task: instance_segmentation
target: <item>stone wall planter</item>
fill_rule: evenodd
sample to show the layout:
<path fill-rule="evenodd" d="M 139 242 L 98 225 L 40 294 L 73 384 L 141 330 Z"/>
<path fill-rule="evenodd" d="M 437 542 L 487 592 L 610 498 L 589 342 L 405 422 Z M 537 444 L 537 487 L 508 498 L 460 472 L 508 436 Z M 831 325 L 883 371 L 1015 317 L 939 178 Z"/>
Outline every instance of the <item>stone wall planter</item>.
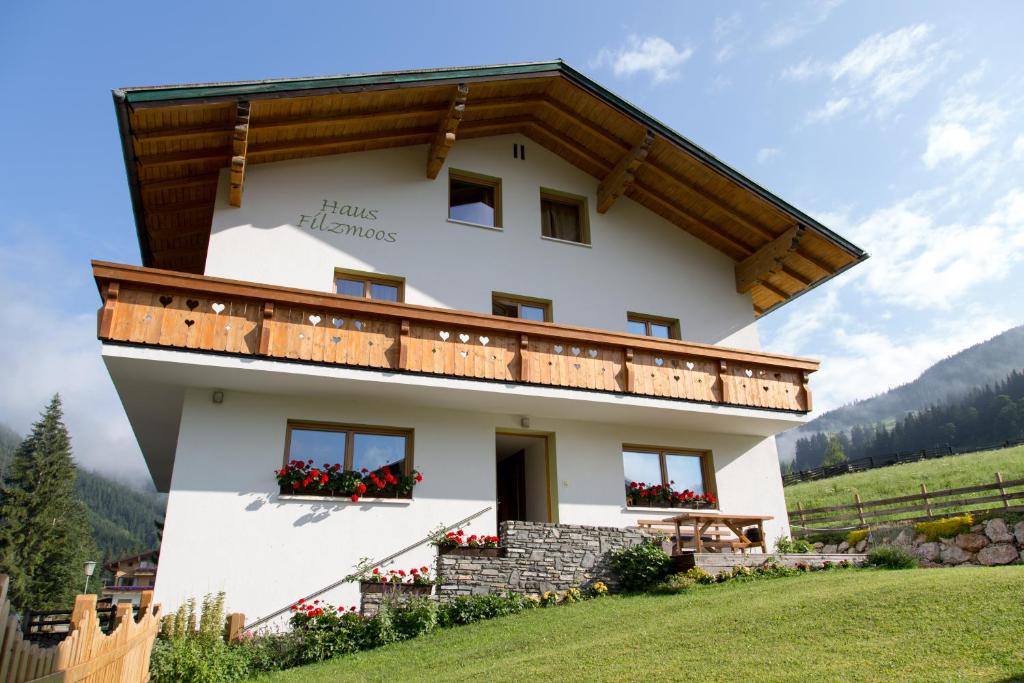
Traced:
<path fill-rule="evenodd" d="M 361 593 L 401 593 L 417 595 L 429 595 L 432 590 L 433 584 L 408 584 L 404 583 L 398 584 L 389 583 L 361 582 L 360 587 Z"/>
<path fill-rule="evenodd" d="M 438 551 L 440 555 L 452 555 L 466 557 L 505 557 L 505 548 L 483 548 L 461 547 L 439 547 Z"/>

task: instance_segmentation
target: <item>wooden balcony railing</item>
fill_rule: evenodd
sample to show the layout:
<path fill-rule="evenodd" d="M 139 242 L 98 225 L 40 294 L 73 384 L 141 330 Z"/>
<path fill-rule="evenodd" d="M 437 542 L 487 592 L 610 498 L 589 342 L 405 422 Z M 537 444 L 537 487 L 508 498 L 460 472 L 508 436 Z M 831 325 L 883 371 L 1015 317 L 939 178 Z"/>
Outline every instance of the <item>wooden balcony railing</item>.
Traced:
<path fill-rule="evenodd" d="M 808 375 L 819 367 L 817 361 L 549 323 L 520 320 L 484 314 L 372 300 L 132 266 L 93 262 L 93 272 L 104 302 L 99 312 L 98 337 L 105 341 L 426 374 L 611 392 L 769 409 L 803 412 L 812 410 Z"/>

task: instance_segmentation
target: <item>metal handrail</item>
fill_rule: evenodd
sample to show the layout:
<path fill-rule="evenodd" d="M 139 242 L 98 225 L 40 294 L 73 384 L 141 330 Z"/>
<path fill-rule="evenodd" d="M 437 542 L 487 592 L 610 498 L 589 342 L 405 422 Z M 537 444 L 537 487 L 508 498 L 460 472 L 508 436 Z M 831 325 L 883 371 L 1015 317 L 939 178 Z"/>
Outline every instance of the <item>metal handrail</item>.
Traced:
<path fill-rule="evenodd" d="M 344 584 L 363 576 L 367 571 L 385 564 L 406 553 L 430 541 L 439 533 L 445 533 L 456 529 L 491 510 L 493 506 L 488 506 L 473 514 L 441 529 L 440 532 L 433 532 L 420 540 L 370 564 L 361 565 L 359 570 L 347 575 L 341 579 L 300 599 L 304 601 L 308 601 Z M 268 622 L 273 619 L 289 611 L 294 602 L 243 627 L 243 631 L 249 631 Z"/>

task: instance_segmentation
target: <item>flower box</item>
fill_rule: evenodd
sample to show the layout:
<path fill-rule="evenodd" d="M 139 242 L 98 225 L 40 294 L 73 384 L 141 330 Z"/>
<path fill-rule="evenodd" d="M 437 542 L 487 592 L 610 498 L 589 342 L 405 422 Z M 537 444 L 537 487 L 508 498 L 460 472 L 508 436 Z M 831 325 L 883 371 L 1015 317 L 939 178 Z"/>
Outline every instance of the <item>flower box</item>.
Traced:
<path fill-rule="evenodd" d="M 503 557 L 506 549 L 498 547 L 439 546 L 438 550 L 440 555 L 450 555 L 474 557 Z"/>
<path fill-rule="evenodd" d="M 364 581 L 360 583 L 360 589 L 361 593 L 403 593 L 417 595 L 429 595 L 432 590 L 433 584 L 392 583 L 388 582 L 372 582 Z"/>

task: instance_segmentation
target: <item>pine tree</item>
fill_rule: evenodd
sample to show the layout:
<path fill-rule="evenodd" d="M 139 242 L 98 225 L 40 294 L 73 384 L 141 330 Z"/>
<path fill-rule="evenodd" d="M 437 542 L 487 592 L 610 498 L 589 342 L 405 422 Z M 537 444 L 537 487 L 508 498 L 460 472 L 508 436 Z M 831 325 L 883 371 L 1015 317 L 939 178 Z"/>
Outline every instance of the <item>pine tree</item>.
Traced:
<path fill-rule="evenodd" d="M 822 464 L 826 466 L 836 465 L 846 462 L 847 458 L 844 452 L 843 445 L 843 441 L 839 434 L 833 433 L 828 436 L 828 446 Z"/>
<path fill-rule="evenodd" d="M 89 559 L 97 560 L 86 508 L 75 496 L 76 469 L 72 458 L 69 435 L 63 421 L 60 396 L 56 394 L 30 434 L 15 451 L 0 488 L 0 570 L 11 577 L 10 599 L 17 608 L 64 609 L 70 607 L 84 580 L 83 563 Z"/>

